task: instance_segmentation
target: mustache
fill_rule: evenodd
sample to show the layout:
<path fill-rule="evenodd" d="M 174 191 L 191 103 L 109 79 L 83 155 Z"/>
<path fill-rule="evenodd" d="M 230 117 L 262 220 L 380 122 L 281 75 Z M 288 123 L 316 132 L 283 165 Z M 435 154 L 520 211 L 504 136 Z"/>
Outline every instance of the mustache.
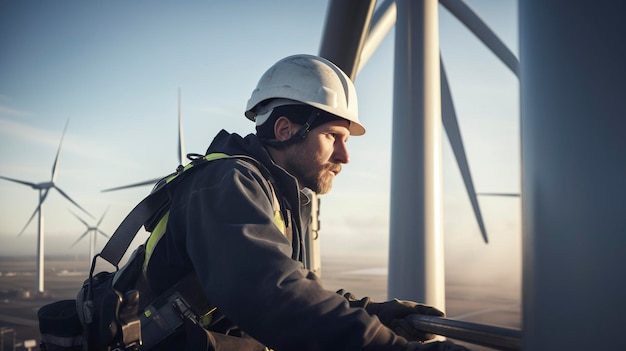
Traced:
<path fill-rule="evenodd" d="M 340 164 L 331 164 L 326 167 L 328 171 L 330 171 L 336 174 L 337 175 L 341 172 L 342 168 L 342 165 Z"/>

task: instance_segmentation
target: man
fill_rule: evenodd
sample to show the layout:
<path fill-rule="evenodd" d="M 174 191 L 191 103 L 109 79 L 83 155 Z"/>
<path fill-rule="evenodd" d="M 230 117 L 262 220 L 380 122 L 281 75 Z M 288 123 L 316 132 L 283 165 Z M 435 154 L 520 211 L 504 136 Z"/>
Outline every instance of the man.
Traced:
<path fill-rule="evenodd" d="M 149 286 L 156 295 L 162 294 L 188 272 L 194 272 L 203 294 L 217 309 L 205 335 L 210 348 L 225 350 L 265 349 L 265 345 L 276 350 L 390 350 L 417 349 L 434 345 L 409 343 L 407 339 L 422 341 L 430 337 L 410 327 L 403 317 L 412 313 L 444 315 L 434 308 L 409 302 L 394 301 L 375 303 L 324 290 L 319 280 L 302 262 L 305 256 L 304 231 L 310 219 L 301 217 L 301 207 L 309 201 L 302 189 L 308 188 L 322 195 L 331 189 L 333 180 L 350 160 L 346 144 L 351 135 L 363 135 L 365 130 L 358 118 L 356 93 L 352 82 L 337 66 L 322 58 L 310 55 L 294 55 L 278 61 L 261 78 L 249 101 L 245 115 L 256 123 L 257 134 L 244 137 L 221 131 L 208 148 L 207 154 L 230 155 L 210 162 L 201 170 L 191 173 L 173 194 L 166 231 L 150 253 L 144 272 Z M 198 345 L 193 329 L 188 328 L 166 340 L 163 348 L 190 348 Z"/>

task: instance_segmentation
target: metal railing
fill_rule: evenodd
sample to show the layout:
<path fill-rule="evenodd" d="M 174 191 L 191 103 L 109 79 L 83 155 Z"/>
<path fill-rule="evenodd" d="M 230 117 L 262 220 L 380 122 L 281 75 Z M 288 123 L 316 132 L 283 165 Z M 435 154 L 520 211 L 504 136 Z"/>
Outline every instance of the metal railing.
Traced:
<path fill-rule="evenodd" d="M 425 315 L 411 315 L 406 318 L 418 329 L 435 334 L 478 345 L 503 350 L 521 350 L 521 330 L 495 326 L 475 323 Z"/>

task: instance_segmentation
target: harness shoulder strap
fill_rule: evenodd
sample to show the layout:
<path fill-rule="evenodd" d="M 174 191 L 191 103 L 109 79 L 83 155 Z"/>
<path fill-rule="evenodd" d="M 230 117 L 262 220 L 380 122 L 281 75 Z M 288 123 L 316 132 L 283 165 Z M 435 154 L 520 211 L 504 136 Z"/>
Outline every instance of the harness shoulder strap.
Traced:
<path fill-rule="evenodd" d="M 148 221 L 162 208 L 167 205 L 174 187 L 188 174 L 190 169 L 196 169 L 212 160 L 229 157 L 229 155 L 221 153 L 213 153 L 203 157 L 199 157 L 194 159 L 188 164 L 184 166 L 180 165 L 175 172 L 165 177 L 159 181 L 151 193 L 146 197 L 126 216 L 106 244 L 99 255 L 101 257 L 116 267 L 127 250 L 132 241 L 141 227 Z"/>
<path fill-rule="evenodd" d="M 270 173 L 264 166 L 254 159 L 247 156 L 239 155 L 230 156 L 225 154 L 209 154 L 207 157 L 208 160 L 214 160 L 220 158 L 238 158 L 254 164 L 264 175 L 269 182 L 272 199 L 273 217 L 273 222 L 283 235 L 287 236 L 291 240 L 289 229 L 286 223 L 287 223 L 281 210 L 280 202 L 276 193 Z M 169 217 L 169 208 L 163 215 L 158 218 L 158 222 L 151 231 L 151 233 L 146 243 L 146 252 L 143 267 L 143 272 L 146 273 L 151 256 L 156 246 L 164 235 Z"/>
<path fill-rule="evenodd" d="M 288 225 L 282 214 L 280 204 L 269 172 L 262 164 L 250 157 L 242 155 L 230 155 L 223 153 L 212 153 L 204 156 L 195 158 L 187 165 L 178 167 L 176 171 L 160 180 L 151 193 L 140 202 L 123 220 L 106 244 L 99 255 L 101 257 L 116 267 L 125 253 L 141 227 L 147 222 L 158 214 L 160 210 L 166 207 L 170 200 L 170 196 L 174 191 L 175 186 L 188 174 L 190 170 L 197 169 L 201 166 L 207 164 L 211 161 L 224 158 L 240 158 L 254 163 L 269 181 L 271 190 L 274 214 L 274 222 L 283 234 L 287 234 Z M 151 235 L 147 243 L 145 263 L 147 262 L 154 247 L 163 234 L 169 213 L 168 211 L 159 220 L 156 227 L 152 230 L 152 234 L 158 229 L 159 233 L 155 236 Z"/>

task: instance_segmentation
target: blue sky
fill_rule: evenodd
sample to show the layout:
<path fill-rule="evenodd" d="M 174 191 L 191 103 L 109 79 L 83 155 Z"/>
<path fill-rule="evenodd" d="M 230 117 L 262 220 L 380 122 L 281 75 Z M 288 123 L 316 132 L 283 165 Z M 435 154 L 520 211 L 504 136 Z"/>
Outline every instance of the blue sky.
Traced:
<path fill-rule="evenodd" d="M 186 152 L 203 153 L 214 135 L 221 129 L 247 135 L 254 127 L 243 115 L 246 102 L 260 75 L 275 61 L 290 54 L 318 52 L 328 1 L 287 2 L 283 1 L 181 1 L 85 2 L 72 0 L 59 2 L 2 1 L 0 10 L 0 175 L 35 182 L 48 181 L 63 127 L 70 119 L 61 154 L 56 184 L 97 218 L 86 221 L 95 223 L 109 207 L 100 229 L 111 234 L 128 211 L 150 191 L 149 187 L 101 193 L 103 189 L 151 179 L 171 172 L 177 164 L 177 90 L 182 90 L 182 111 Z M 394 30 L 390 32 L 356 79 L 361 119 L 368 130 L 366 136 L 350 139 L 351 162 L 337 179 L 332 192 L 322 197 L 322 249 L 324 255 L 367 255 L 382 260 L 387 256 Z M 478 192 L 520 192 L 519 93 L 517 78 L 459 22 L 440 6 L 440 45 L 475 186 Z M 518 267 L 520 246 L 520 201 L 516 198 L 479 198 L 491 243 L 484 246 L 448 142 L 444 137 L 444 226 L 447 262 L 463 262 L 464 268 L 480 270 L 497 265 Z M 37 205 L 37 192 L 26 186 L 0 180 L 0 255 L 36 253 L 36 221 L 32 222 L 22 236 L 17 235 Z M 54 190 L 45 202 L 46 253 L 88 253 L 87 239 L 70 249 L 71 243 L 86 229 L 69 211 L 80 212 Z M 513 0 L 476 0 L 468 2 L 517 55 L 517 2 Z"/>

